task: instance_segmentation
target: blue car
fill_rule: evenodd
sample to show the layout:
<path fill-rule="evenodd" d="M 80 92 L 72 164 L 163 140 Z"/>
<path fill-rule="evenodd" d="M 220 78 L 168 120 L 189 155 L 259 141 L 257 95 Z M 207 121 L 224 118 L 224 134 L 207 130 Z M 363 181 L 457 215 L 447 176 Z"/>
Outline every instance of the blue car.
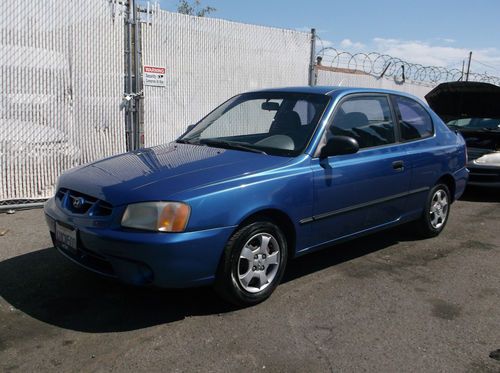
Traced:
<path fill-rule="evenodd" d="M 437 236 L 447 224 L 451 203 L 462 195 L 468 178 L 465 143 L 461 135 L 450 130 L 434 112 L 414 97 L 394 91 L 339 87 L 297 87 L 256 91 L 235 96 L 217 108 L 172 143 L 122 154 L 72 169 L 59 177 L 55 196 L 45 204 L 46 218 L 55 247 L 66 257 L 89 270 L 133 284 L 167 287 L 191 287 L 211 284 L 224 299 L 241 306 L 253 305 L 268 298 L 281 280 L 289 260 L 337 243 L 411 221 L 424 237 Z"/>

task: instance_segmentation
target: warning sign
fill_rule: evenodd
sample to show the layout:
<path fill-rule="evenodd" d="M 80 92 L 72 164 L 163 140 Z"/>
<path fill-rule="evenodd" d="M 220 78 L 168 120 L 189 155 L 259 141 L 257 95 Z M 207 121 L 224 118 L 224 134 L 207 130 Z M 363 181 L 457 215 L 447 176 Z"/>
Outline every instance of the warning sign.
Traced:
<path fill-rule="evenodd" d="M 143 66 L 143 84 L 146 86 L 155 86 L 166 87 L 166 68 L 162 67 L 148 66 Z"/>

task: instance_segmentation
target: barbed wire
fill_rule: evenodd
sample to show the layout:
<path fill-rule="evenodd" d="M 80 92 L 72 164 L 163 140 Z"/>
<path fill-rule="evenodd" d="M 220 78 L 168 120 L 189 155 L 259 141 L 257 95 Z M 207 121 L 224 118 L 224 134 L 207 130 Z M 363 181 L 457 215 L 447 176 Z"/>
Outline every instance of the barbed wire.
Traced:
<path fill-rule="evenodd" d="M 391 77 L 397 80 L 403 81 L 408 80 L 414 82 L 434 85 L 443 82 L 465 80 L 465 73 L 455 67 L 451 69 L 438 66 L 426 66 L 421 64 L 411 63 L 400 58 L 376 52 L 362 53 L 352 53 L 344 51 L 340 51 L 332 47 L 324 47 L 316 53 L 318 64 L 324 66 L 343 69 L 354 72 L 359 72 L 378 77 Z M 485 82 L 500 85 L 500 77 L 481 73 L 469 72 L 469 81 Z"/>

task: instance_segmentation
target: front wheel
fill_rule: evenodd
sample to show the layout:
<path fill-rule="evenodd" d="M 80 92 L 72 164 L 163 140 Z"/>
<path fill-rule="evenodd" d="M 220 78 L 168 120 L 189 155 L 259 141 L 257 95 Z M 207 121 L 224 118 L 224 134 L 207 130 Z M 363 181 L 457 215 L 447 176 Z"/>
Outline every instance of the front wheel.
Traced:
<path fill-rule="evenodd" d="M 238 306 L 250 306 L 263 301 L 269 297 L 282 279 L 287 261 L 287 243 L 282 231 L 274 223 L 267 221 L 257 221 L 244 226 L 235 232 L 226 245 L 216 278 L 215 289 L 224 299 Z"/>
<path fill-rule="evenodd" d="M 419 221 L 419 226 L 421 234 L 425 237 L 433 237 L 439 235 L 444 228 L 447 222 L 450 210 L 451 200 L 451 196 L 448 187 L 444 184 L 438 184 L 430 190 L 427 200 L 423 215 L 422 216 Z"/>

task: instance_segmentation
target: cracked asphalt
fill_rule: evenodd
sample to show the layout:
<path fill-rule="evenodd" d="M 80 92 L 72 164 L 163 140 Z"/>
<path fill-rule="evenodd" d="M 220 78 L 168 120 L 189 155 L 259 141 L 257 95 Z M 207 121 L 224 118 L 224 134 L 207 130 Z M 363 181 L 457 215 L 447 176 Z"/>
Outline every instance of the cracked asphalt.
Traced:
<path fill-rule="evenodd" d="M 219 300 L 209 288 L 182 290 L 135 288 L 104 279 L 79 268 L 58 254 L 52 247 L 41 210 L 19 211 L 12 215 L 0 214 L 0 371 L 74 371 L 263 372 L 500 372 L 500 293 L 500 191 L 469 190 L 464 197 L 453 205 L 449 222 L 443 233 L 437 238 L 422 240 L 415 237 L 410 226 L 401 227 L 336 246 L 296 260 L 289 266 L 285 279 L 268 301 L 252 308 L 235 309 Z"/>

